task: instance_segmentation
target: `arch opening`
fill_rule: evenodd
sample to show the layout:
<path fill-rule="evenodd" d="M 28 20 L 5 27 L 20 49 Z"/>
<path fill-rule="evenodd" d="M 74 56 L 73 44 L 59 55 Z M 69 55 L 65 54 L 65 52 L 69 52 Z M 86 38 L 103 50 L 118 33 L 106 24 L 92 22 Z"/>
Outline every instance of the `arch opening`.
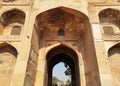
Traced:
<path fill-rule="evenodd" d="M 13 28 L 17 26 L 21 27 L 21 29 L 24 25 L 25 20 L 25 16 L 26 16 L 24 12 L 18 9 L 14 9 L 3 13 L 0 18 L 0 22 L 1 22 L 0 24 L 1 28 L 0 27 L 1 33 L 1 35 L 6 35 L 4 34 L 9 35 L 10 35 L 10 34 L 12 31 L 11 32 L 12 28 Z M 20 34 L 20 31 L 19 32 Z M 11 33 L 11 35 L 12 35 L 12 34 Z"/>
<path fill-rule="evenodd" d="M 12 29 L 10 34 L 13 35 L 20 35 L 21 31 L 21 27 L 19 26 L 14 26 Z"/>
<path fill-rule="evenodd" d="M 120 43 L 119 43 L 115 45 L 109 49 L 108 54 L 109 59 L 110 63 L 111 71 L 114 85 L 117 86 L 119 86 L 120 84 L 119 80 L 120 82 L 120 61 L 119 63 L 120 59 Z"/>
<path fill-rule="evenodd" d="M 8 44 L 1 44 L 0 47 L 0 86 L 9 86 L 11 79 L 14 69 L 14 68 L 16 61 L 17 56 L 17 52 L 15 48 Z M 4 81 L 7 81 L 7 83 L 4 83 Z"/>
<path fill-rule="evenodd" d="M 63 29 L 59 29 L 61 30 L 58 30 L 58 36 L 64 36 L 65 34 Z"/>
<path fill-rule="evenodd" d="M 60 62 L 55 65 L 54 66 L 52 69 L 52 86 L 56 86 L 57 85 L 62 86 L 60 85 L 65 86 L 66 85 L 71 86 L 72 84 L 71 80 L 72 82 L 71 75 L 72 77 L 71 72 L 71 67 L 67 64 L 64 62 L 62 61 Z"/>
<path fill-rule="evenodd" d="M 103 31 L 105 35 L 119 35 L 120 33 L 120 22 L 119 24 L 120 20 L 120 11 L 115 9 L 110 8 L 102 10 L 99 14 L 99 18 L 100 22 L 101 23 L 103 27 Z"/>
<path fill-rule="evenodd" d="M 91 26 L 88 17 L 81 12 L 77 11 L 76 10 L 64 7 L 58 7 L 50 10 L 45 11 L 37 15 L 36 18 L 34 26 L 32 41 L 31 41 L 34 46 L 38 52 L 41 52 L 39 58 L 43 59 L 43 61 L 45 60 L 44 68 L 43 66 L 42 68 L 40 69 L 45 68 L 43 73 L 44 76 L 44 80 L 41 85 L 47 86 L 49 85 L 50 86 L 51 84 L 51 76 L 52 74 L 51 70 L 48 70 L 50 65 L 53 63 L 49 64 L 50 60 L 51 59 L 55 56 L 64 54 L 64 56 L 68 56 L 69 60 L 72 59 L 73 63 L 70 64 L 73 64 L 75 69 L 71 69 L 74 71 L 76 71 L 72 74 L 75 80 L 74 82 L 73 80 L 73 86 L 100 86 L 100 80 L 98 68 L 95 51 L 92 35 Z M 58 36 L 58 31 L 61 29 L 63 29 L 65 34 L 64 36 Z M 43 55 L 43 52 L 45 52 L 45 55 Z M 81 73 L 84 76 L 80 76 Z M 50 73 L 49 77 L 48 79 L 48 75 Z M 82 69 L 84 70 L 80 70 L 80 68 Z M 84 80 L 85 82 L 81 81 Z M 77 56 L 78 54 L 79 56 L 79 57 Z M 46 52 L 49 51 L 48 53 Z"/>
<path fill-rule="evenodd" d="M 39 30 L 37 31 L 41 31 L 44 34 L 43 32 L 47 32 L 48 30 L 52 32 L 53 33 L 60 32 L 61 30 L 61 32 L 65 31 L 63 32 L 70 31 L 68 32 L 72 31 L 76 31 L 80 33 L 86 32 L 84 31 L 87 29 L 89 29 L 84 25 L 88 25 L 89 27 L 89 21 L 87 16 L 80 12 L 75 10 L 64 7 L 59 7 L 57 8 L 56 8 L 49 10 L 46 11 L 37 15 L 36 18 L 35 24 L 35 28 Z M 57 33 L 56 36 L 59 36 Z"/>
<path fill-rule="evenodd" d="M 33 86 L 31 76 L 28 74 L 27 74 L 24 81 L 24 86 Z"/>
<path fill-rule="evenodd" d="M 72 86 L 80 86 L 80 81 L 79 74 L 80 76 L 79 72 L 78 59 L 77 61 L 78 58 L 76 52 L 71 49 L 67 47 L 63 46 L 58 46 L 60 47 L 57 47 L 53 49 L 48 52 L 47 56 L 46 60 L 47 58 L 47 66 L 48 80 L 48 85 L 46 86 L 52 86 L 52 70 L 54 66 L 60 62 L 63 62 L 69 65 L 71 69 L 71 78 Z M 62 48 L 62 53 L 61 51 Z"/>

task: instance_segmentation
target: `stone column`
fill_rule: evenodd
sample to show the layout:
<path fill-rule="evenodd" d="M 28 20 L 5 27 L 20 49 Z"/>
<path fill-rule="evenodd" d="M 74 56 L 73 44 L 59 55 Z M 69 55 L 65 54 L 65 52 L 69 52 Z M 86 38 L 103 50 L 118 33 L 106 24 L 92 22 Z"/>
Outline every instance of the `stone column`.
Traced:
<path fill-rule="evenodd" d="M 80 76 L 79 75 L 80 80 L 81 81 L 79 81 L 81 86 L 86 86 L 85 73 L 84 64 L 83 59 L 81 53 L 78 53 L 78 58 L 79 62 L 78 60 L 79 64 L 78 62 L 79 66 L 79 70 Z M 82 50 L 81 49 L 81 51 L 82 51 Z"/>
<path fill-rule="evenodd" d="M 106 52 L 104 46 L 104 40 L 102 39 L 101 28 L 99 24 L 91 24 L 92 28 L 92 31 L 94 39 L 95 48 L 97 59 L 98 66 L 100 78 L 101 84 L 101 86 L 113 86 L 111 73 L 110 68 L 110 67 L 109 63 L 108 58 L 105 52 Z"/>
<path fill-rule="evenodd" d="M 30 12 L 29 12 L 31 8 L 30 6 L 28 9 L 28 10 L 25 21 L 24 27 L 23 30 L 22 28 L 23 32 L 21 35 L 21 39 L 20 46 L 19 50 L 20 50 L 18 53 L 17 59 L 13 74 L 11 81 L 10 86 L 24 86 L 24 81 L 26 72 L 27 64 L 29 58 L 29 54 L 31 45 L 31 39 L 32 33 L 34 22 L 33 18 L 34 20 L 34 18 L 30 16 Z"/>
<path fill-rule="evenodd" d="M 28 44 L 29 45 L 28 43 L 27 45 L 25 43 L 23 47 L 24 47 L 24 50 L 21 51 L 17 58 L 17 59 L 14 71 L 13 75 L 11 81 L 12 79 L 10 86 L 23 86 L 24 82 L 25 75 L 26 71 L 27 63 L 29 55 L 29 47 Z M 28 46 L 27 48 L 26 46 L 25 48 L 25 44 L 27 47 Z M 26 53 L 26 54 L 25 55 L 25 53 Z"/>
<path fill-rule="evenodd" d="M 45 48 L 41 48 L 43 49 L 40 49 L 39 54 L 38 63 L 36 77 L 35 86 L 46 86 L 47 82 L 47 81 L 46 78 L 47 80 L 47 75 L 46 70 L 47 72 L 46 68 L 47 70 L 46 66 L 47 68 L 46 63 L 45 50 Z"/>

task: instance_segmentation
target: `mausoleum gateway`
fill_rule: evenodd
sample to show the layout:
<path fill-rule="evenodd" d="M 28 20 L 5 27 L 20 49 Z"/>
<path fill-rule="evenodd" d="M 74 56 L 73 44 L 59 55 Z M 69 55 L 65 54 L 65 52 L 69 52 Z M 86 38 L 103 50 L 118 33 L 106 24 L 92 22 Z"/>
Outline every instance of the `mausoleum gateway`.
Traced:
<path fill-rule="evenodd" d="M 55 65 L 61 61 L 68 64 L 71 68 L 72 82 L 72 86 L 120 86 L 120 0 L 0 0 L 0 86 L 52 86 L 52 70 Z"/>

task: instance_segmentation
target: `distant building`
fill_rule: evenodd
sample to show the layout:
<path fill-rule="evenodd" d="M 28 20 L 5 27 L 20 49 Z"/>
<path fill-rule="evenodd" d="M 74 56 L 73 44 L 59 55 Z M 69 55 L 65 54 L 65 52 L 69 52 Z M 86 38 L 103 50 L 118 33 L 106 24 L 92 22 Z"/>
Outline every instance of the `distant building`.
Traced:
<path fill-rule="evenodd" d="M 59 81 L 58 83 L 57 81 L 57 86 L 66 86 L 65 82 L 61 81 Z"/>

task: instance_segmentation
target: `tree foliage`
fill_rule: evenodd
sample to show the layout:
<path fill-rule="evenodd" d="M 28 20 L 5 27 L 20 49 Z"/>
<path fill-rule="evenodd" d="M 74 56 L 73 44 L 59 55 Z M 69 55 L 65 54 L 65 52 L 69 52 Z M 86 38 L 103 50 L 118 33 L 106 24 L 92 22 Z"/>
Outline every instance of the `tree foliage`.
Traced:
<path fill-rule="evenodd" d="M 70 78 L 69 80 L 68 78 L 67 83 L 68 85 L 71 86 L 72 86 Z"/>
<path fill-rule="evenodd" d="M 65 62 L 64 66 L 66 67 L 65 75 L 69 76 L 71 79 L 71 69 Z"/>
<path fill-rule="evenodd" d="M 53 76 L 52 79 L 52 86 L 55 86 L 57 83 L 58 82 L 60 81 L 57 77 Z"/>

